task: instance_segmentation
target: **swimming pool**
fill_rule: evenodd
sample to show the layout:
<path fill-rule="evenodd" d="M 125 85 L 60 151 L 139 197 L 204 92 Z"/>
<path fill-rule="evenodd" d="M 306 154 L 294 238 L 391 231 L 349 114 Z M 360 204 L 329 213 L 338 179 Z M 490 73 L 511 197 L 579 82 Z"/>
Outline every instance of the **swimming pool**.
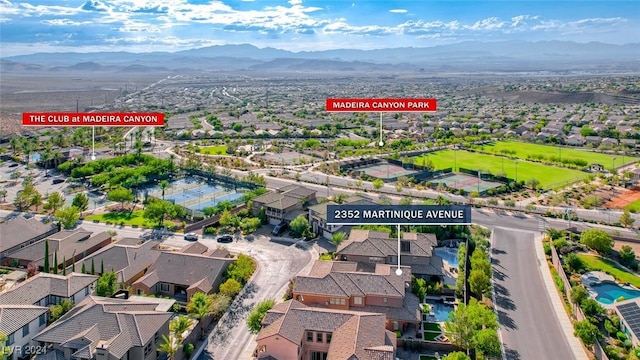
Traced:
<path fill-rule="evenodd" d="M 431 306 L 431 310 L 434 314 L 435 317 L 438 322 L 444 322 L 449 318 L 449 313 L 454 311 L 454 306 L 452 305 L 434 301 L 426 301 Z"/>
<path fill-rule="evenodd" d="M 631 299 L 640 297 L 640 290 L 628 289 L 620 286 L 614 283 L 608 282 L 604 282 L 600 284 L 592 285 L 591 288 L 597 293 L 596 300 L 604 304 L 613 304 L 616 300 L 622 296 L 626 299 Z"/>
<path fill-rule="evenodd" d="M 443 260 L 447 261 L 450 266 L 453 267 L 458 267 L 458 249 L 456 248 L 440 247 L 434 249 L 434 253 L 438 256 L 442 258 Z"/>

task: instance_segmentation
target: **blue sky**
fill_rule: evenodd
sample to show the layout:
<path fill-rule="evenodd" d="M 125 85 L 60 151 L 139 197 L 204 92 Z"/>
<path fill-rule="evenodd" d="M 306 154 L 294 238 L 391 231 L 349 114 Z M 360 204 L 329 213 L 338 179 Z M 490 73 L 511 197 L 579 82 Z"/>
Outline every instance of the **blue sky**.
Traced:
<path fill-rule="evenodd" d="M 474 40 L 485 41 L 514 40 L 566 40 L 584 43 L 594 41 L 616 44 L 640 42 L 640 1 L 598 1 L 584 0 L 562 1 L 454 1 L 318 0 L 26 0 L 0 0 L 0 57 L 37 52 L 72 51 L 82 52 L 107 50 L 139 52 L 148 51 L 175 51 L 213 45 L 248 43 L 260 47 L 272 47 L 294 51 L 346 48 L 365 49 L 411 46 L 424 47 Z"/>

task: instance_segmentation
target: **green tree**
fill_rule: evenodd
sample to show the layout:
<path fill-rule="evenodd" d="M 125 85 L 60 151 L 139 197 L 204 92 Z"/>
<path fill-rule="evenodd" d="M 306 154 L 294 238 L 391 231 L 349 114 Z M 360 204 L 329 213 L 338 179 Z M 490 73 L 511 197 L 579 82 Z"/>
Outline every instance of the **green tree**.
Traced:
<path fill-rule="evenodd" d="M 590 347 L 594 345 L 597 340 L 599 333 L 598 328 L 587 319 L 580 321 L 574 323 L 574 335 L 579 338 L 585 345 Z"/>
<path fill-rule="evenodd" d="M 166 189 L 170 187 L 170 185 L 168 181 L 166 180 L 161 180 L 159 183 L 160 188 L 162 193 L 162 200 L 164 200 L 165 194 Z"/>
<path fill-rule="evenodd" d="M 177 206 L 168 201 L 164 200 L 155 200 L 148 203 L 143 213 L 143 217 L 150 220 L 158 222 L 159 226 L 162 226 L 164 220 L 170 218 L 174 218 L 178 215 L 178 211 Z"/>
<path fill-rule="evenodd" d="M 201 339 L 204 338 L 204 319 L 208 316 L 212 314 L 213 310 L 213 297 L 203 292 L 195 292 L 192 296 L 186 308 L 188 313 L 199 321 L 201 330 Z"/>
<path fill-rule="evenodd" d="M 471 358 L 466 354 L 464 352 L 456 351 L 457 352 L 452 352 L 443 357 L 442 356 L 442 360 L 471 360 Z"/>
<path fill-rule="evenodd" d="M 424 299 L 427 293 L 427 287 L 426 280 L 422 278 L 420 278 L 412 277 L 412 291 L 418 298 L 420 302 L 424 301 Z"/>
<path fill-rule="evenodd" d="M 382 188 L 384 185 L 384 181 L 380 179 L 377 179 L 373 180 L 372 184 L 374 188 L 374 189 L 378 190 Z"/>
<path fill-rule="evenodd" d="M 490 279 L 482 269 L 476 269 L 472 268 L 468 279 L 470 287 L 471 292 L 478 296 L 486 295 L 490 291 L 491 287 Z"/>
<path fill-rule="evenodd" d="M 332 239 L 331 237 L 330 243 L 337 247 L 346 239 L 346 233 L 344 232 L 337 232 L 333 234 L 332 235 Z"/>
<path fill-rule="evenodd" d="M 52 273 L 54 274 L 58 274 L 58 269 L 59 265 L 58 263 L 57 252 L 54 252 L 54 260 L 53 269 Z"/>
<path fill-rule="evenodd" d="M 122 188 L 124 187 L 120 187 L 107 192 L 107 200 L 112 201 L 119 202 L 121 205 L 121 209 L 124 209 L 124 204 L 127 203 L 132 202 L 135 198 L 133 194 L 130 189 Z"/>
<path fill-rule="evenodd" d="M 92 256 L 91 263 L 91 275 L 95 275 L 95 262 L 93 257 Z"/>
<path fill-rule="evenodd" d="M 497 333 L 496 329 L 482 329 L 475 335 L 474 341 L 476 345 L 476 349 L 483 354 L 485 358 L 498 358 L 502 355 L 501 342 Z"/>
<path fill-rule="evenodd" d="M 636 256 L 634 251 L 631 247 L 627 245 L 623 245 L 619 251 L 619 255 L 623 264 L 628 265 L 632 264 L 635 260 Z"/>
<path fill-rule="evenodd" d="M 8 337 L 4 332 L 0 331 L 0 358 L 3 359 L 7 358 L 11 353 L 12 349 L 8 346 L 5 346 L 5 344 L 8 339 Z"/>
<path fill-rule="evenodd" d="M 449 314 L 449 318 L 445 323 L 445 333 L 452 343 L 468 351 L 476 347 L 476 335 L 483 329 L 497 329 L 498 324 L 496 314 L 490 309 L 475 299 L 471 298 L 468 305 L 460 304 L 457 309 Z"/>
<path fill-rule="evenodd" d="M 275 305 L 275 300 L 271 299 L 267 299 L 258 303 L 257 305 L 252 308 L 248 316 L 247 320 L 247 324 L 249 331 L 253 334 L 257 334 L 262 327 L 261 323 L 264 318 L 265 314 Z"/>
<path fill-rule="evenodd" d="M 632 226 L 635 221 L 635 220 L 631 215 L 629 211 L 630 210 L 625 209 L 623 212 L 623 213 L 620 218 L 620 222 L 624 227 L 629 228 Z"/>
<path fill-rule="evenodd" d="M 571 252 L 564 257 L 564 263 L 568 266 L 569 270 L 573 272 L 580 273 L 584 270 L 586 269 L 586 265 L 582 259 L 575 252 Z"/>
<path fill-rule="evenodd" d="M 177 352 L 180 346 L 176 340 L 172 335 L 168 336 L 162 333 L 162 341 L 158 347 L 157 351 L 167 354 L 170 360 L 174 360 Z"/>
<path fill-rule="evenodd" d="M 301 236 L 308 232 L 310 230 L 310 226 L 308 221 L 306 217 L 303 214 L 299 215 L 292 221 L 291 220 L 290 227 L 295 237 L 296 236 Z"/>
<path fill-rule="evenodd" d="M 55 217 L 59 220 L 61 224 L 64 229 L 68 229 L 73 228 L 80 217 L 80 213 L 79 209 L 74 206 L 71 206 L 60 209 L 55 212 Z"/>
<path fill-rule="evenodd" d="M 226 277 L 234 279 L 241 284 L 245 284 L 249 279 L 255 270 L 256 268 L 256 264 L 252 258 L 248 256 L 243 254 L 239 254 L 236 260 L 227 267 L 226 272 Z"/>
<path fill-rule="evenodd" d="M 223 283 L 219 286 L 219 292 L 222 294 L 229 296 L 231 298 L 235 297 L 241 290 L 242 286 L 238 281 L 233 278 L 229 278 Z"/>
<path fill-rule="evenodd" d="M 50 306 L 50 316 L 49 321 L 52 322 L 56 321 L 58 319 L 63 315 L 73 308 L 74 304 L 69 300 L 64 299 L 66 300 L 62 300 L 60 304 Z"/>
<path fill-rule="evenodd" d="M 49 253 L 49 244 L 48 239 L 45 239 L 45 241 L 44 248 L 45 246 L 44 253 L 44 258 L 43 271 L 44 273 L 48 273 L 50 272 Z"/>
<path fill-rule="evenodd" d="M 602 305 L 595 299 L 587 298 L 582 301 L 580 306 L 585 316 L 589 318 L 592 317 L 603 315 L 606 311 Z"/>
<path fill-rule="evenodd" d="M 609 234 L 604 231 L 604 230 L 592 228 L 584 231 L 581 235 L 581 242 L 588 247 L 601 253 L 606 253 L 610 252 L 614 245 L 614 241 Z"/>
<path fill-rule="evenodd" d="M 98 296 L 109 297 L 113 295 L 117 290 L 117 274 L 113 271 L 109 271 L 111 272 L 106 272 L 101 274 L 97 281 L 96 289 L 96 293 Z"/>
<path fill-rule="evenodd" d="M 79 193 L 74 196 L 74 197 L 72 201 L 72 206 L 74 206 L 81 212 L 87 211 L 89 203 L 89 199 L 87 195 L 83 193 Z"/>
<path fill-rule="evenodd" d="M 589 295 L 587 290 L 581 285 L 577 285 L 572 287 L 570 294 L 571 302 L 574 304 L 579 306 L 584 300 L 588 298 Z"/>
<path fill-rule="evenodd" d="M 63 256 L 62 269 L 62 275 L 66 276 L 67 272 L 66 274 L 66 257 Z"/>
<path fill-rule="evenodd" d="M 64 196 L 63 196 L 58 192 L 52 192 L 47 198 L 47 200 L 44 206 L 45 209 L 50 211 L 50 212 L 55 214 L 56 211 L 64 206 L 65 200 Z"/>
<path fill-rule="evenodd" d="M 86 274 L 86 267 L 84 262 L 82 262 L 81 268 L 81 272 L 82 274 Z"/>
<path fill-rule="evenodd" d="M 176 339 L 178 344 L 181 345 L 183 341 L 184 337 L 184 333 L 189 330 L 192 322 L 193 321 L 186 316 L 180 315 L 170 321 L 169 328 L 170 331 Z"/>

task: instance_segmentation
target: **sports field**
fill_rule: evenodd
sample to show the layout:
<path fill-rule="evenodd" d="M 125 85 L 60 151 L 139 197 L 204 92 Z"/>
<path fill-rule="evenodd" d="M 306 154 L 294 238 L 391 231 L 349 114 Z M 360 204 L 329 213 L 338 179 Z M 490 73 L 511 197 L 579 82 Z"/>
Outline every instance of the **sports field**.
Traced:
<path fill-rule="evenodd" d="M 500 156 L 496 156 L 474 152 L 459 150 L 443 150 L 425 154 L 413 159 L 416 164 L 422 164 L 422 158 L 425 158 L 433 163 L 436 170 L 453 167 L 455 173 L 459 167 L 474 170 L 478 170 L 495 175 L 503 174 L 507 177 L 519 181 L 527 181 L 533 178 L 537 179 L 540 183 L 540 187 L 545 188 L 553 188 L 561 186 L 565 186 L 573 182 L 578 181 L 586 177 L 588 173 L 576 170 L 547 165 L 521 160 L 514 160 Z"/>
<path fill-rule="evenodd" d="M 389 163 L 379 163 L 379 164 L 364 166 L 357 169 L 358 171 L 362 171 L 367 175 L 373 177 L 383 179 L 388 179 L 396 177 L 405 176 L 409 177 L 414 174 L 418 173 L 416 170 L 405 169 L 401 166 Z"/>
<path fill-rule="evenodd" d="M 488 190 L 502 186 L 503 184 L 480 179 L 478 177 L 461 173 L 450 173 L 434 179 L 430 182 L 441 183 L 450 188 L 461 189 L 468 193 L 475 192 L 483 193 Z"/>
<path fill-rule="evenodd" d="M 583 159 L 589 164 L 601 164 L 606 168 L 610 168 L 615 165 L 617 167 L 638 161 L 638 158 L 626 156 L 606 154 L 580 149 L 528 143 L 524 142 L 510 141 L 502 141 L 482 145 L 483 151 L 499 155 L 503 154 L 503 151 L 511 152 L 510 156 L 525 160 L 531 157 L 542 156 L 547 159 Z"/>

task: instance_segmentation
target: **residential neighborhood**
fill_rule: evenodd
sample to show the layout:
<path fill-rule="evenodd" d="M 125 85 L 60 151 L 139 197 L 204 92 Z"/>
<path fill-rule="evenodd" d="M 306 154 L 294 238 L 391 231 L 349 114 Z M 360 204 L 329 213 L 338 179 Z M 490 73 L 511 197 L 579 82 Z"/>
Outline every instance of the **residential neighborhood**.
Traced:
<path fill-rule="evenodd" d="M 640 3 L 633 1 L 544 2 L 361 1 L 355 2 L 295 0 L 244 1 L 0 0 L 0 337 L 1 360 L 640 360 Z"/>

